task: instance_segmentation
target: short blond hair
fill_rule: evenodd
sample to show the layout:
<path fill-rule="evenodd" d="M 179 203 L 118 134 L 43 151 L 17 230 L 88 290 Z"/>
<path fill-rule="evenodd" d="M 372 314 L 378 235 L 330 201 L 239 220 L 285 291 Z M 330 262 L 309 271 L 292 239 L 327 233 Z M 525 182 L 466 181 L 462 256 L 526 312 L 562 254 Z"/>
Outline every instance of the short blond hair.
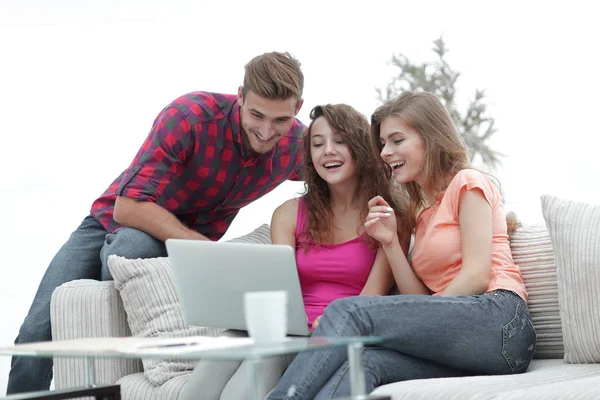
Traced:
<path fill-rule="evenodd" d="M 301 68 L 300 62 L 287 52 L 283 53 L 279 52 L 270 52 L 257 56 L 246 64 L 243 87 L 243 94 L 245 97 L 249 90 L 261 97 L 269 99 L 284 100 L 294 97 L 298 102 L 302 98 L 304 82 L 304 78 Z"/>

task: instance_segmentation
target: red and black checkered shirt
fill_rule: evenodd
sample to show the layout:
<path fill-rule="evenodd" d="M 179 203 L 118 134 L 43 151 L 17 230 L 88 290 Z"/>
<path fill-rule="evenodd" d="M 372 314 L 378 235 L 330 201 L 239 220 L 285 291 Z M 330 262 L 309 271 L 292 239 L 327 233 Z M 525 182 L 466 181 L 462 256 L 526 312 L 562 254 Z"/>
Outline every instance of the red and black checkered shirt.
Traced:
<path fill-rule="evenodd" d="M 151 201 L 171 212 L 187 226 L 213 240 L 218 240 L 226 231 L 241 208 L 269 192 L 287 179 L 298 180 L 302 159 L 302 137 L 306 127 L 299 121 L 295 119 L 289 132 L 269 153 L 251 157 L 246 155 L 242 146 L 240 122 L 240 108 L 235 95 L 200 92 L 192 92 L 176 99 L 163 110 L 155 120 L 150 133 L 131 164 L 92 205 L 91 214 L 111 233 L 122 227 L 112 218 L 116 196 L 125 196 L 141 201 Z"/>

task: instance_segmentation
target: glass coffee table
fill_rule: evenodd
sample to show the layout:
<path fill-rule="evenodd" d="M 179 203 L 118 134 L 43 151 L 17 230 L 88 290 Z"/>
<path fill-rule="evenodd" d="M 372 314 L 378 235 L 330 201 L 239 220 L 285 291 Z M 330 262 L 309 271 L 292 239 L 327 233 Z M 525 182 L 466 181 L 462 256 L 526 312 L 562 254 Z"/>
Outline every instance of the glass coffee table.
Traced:
<path fill-rule="evenodd" d="M 128 338 L 93 338 L 24 344 L 0 348 L 0 355 L 14 355 L 38 357 L 76 357 L 85 359 L 85 378 L 84 387 L 19 395 L 6 396 L 6 400 L 29 399 L 62 399 L 80 397 L 85 395 L 120 400 L 120 390 L 117 385 L 105 386 L 96 385 L 93 359 L 114 357 L 129 358 L 195 360 L 199 359 L 221 361 L 246 360 L 251 400 L 258 400 L 260 391 L 257 375 L 257 366 L 265 359 L 285 354 L 319 350 L 334 347 L 347 347 L 349 362 L 349 371 L 351 378 L 351 396 L 346 399 L 389 399 L 389 397 L 373 396 L 367 395 L 365 389 L 365 377 L 361 354 L 364 345 L 378 344 L 382 340 L 378 337 L 358 337 L 336 338 L 319 337 L 301 338 L 288 338 L 282 342 L 265 345 L 255 345 L 250 338 L 237 338 L 223 337 L 215 338 L 199 337 L 177 338 Z"/>

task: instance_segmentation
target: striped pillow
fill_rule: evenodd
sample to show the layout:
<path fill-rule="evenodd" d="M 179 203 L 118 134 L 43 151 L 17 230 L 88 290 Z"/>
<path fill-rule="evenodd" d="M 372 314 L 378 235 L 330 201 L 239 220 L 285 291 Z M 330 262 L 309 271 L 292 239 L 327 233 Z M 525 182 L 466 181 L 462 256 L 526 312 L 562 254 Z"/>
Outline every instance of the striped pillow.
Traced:
<path fill-rule="evenodd" d="M 600 207 L 561 199 L 546 195 L 541 197 L 543 214 L 549 231 L 556 259 L 557 269 L 559 300 L 565 348 L 565 361 L 572 363 L 600 363 Z"/>
<path fill-rule="evenodd" d="M 109 256 L 108 265 L 116 287 L 120 294 L 127 317 L 127 322 L 134 337 L 171 337 L 218 336 L 223 329 L 193 326 L 185 324 L 176 291 L 174 278 L 168 257 L 164 257 L 132 260 L 117 256 Z M 195 368 L 197 361 L 181 360 L 171 360 L 167 361 L 152 359 L 142 359 L 145 375 L 149 381 L 156 385 L 161 385 L 172 378 L 185 373 Z M 232 240 L 230 242 L 257 243 L 270 243 L 269 226 L 265 224 L 246 235 Z"/>
<path fill-rule="evenodd" d="M 544 225 L 524 225 L 519 227 L 511 237 L 510 245 L 514 262 L 520 268 L 528 294 L 528 305 L 533 324 L 537 334 L 537 343 L 534 358 L 563 358 L 564 350 L 559 309 L 556 265 L 552 245 L 548 231 Z"/>

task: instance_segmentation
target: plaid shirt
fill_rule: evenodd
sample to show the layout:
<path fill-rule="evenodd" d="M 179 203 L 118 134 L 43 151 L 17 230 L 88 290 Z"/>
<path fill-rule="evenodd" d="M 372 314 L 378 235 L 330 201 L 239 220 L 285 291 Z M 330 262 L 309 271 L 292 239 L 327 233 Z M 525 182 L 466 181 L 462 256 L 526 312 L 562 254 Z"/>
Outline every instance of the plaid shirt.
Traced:
<path fill-rule="evenodd" d="M 287 179 L 301 180 L 298 173 L 302 160 L 302 137 L 306 127 L 299 121 L 295 119 L 289 132 L 269 153 L 251 157 L 247 155 L 242 146 L 240 122 L 240 108 L 235 95 L 231 95 L 203 92 L 193 92 L 177 98 L 162 111 L 155 120 L 149 135 L 131 164 L 92 205 L 91 215 L 112 233 L 122 227 L 112 218 L 116 196 L 126 196 L 137 200 L 154 202 L 172 213 L 187 226 L 213 240 L 218 240 L 225 232 L 241 208 L 271 191 Z"/>

